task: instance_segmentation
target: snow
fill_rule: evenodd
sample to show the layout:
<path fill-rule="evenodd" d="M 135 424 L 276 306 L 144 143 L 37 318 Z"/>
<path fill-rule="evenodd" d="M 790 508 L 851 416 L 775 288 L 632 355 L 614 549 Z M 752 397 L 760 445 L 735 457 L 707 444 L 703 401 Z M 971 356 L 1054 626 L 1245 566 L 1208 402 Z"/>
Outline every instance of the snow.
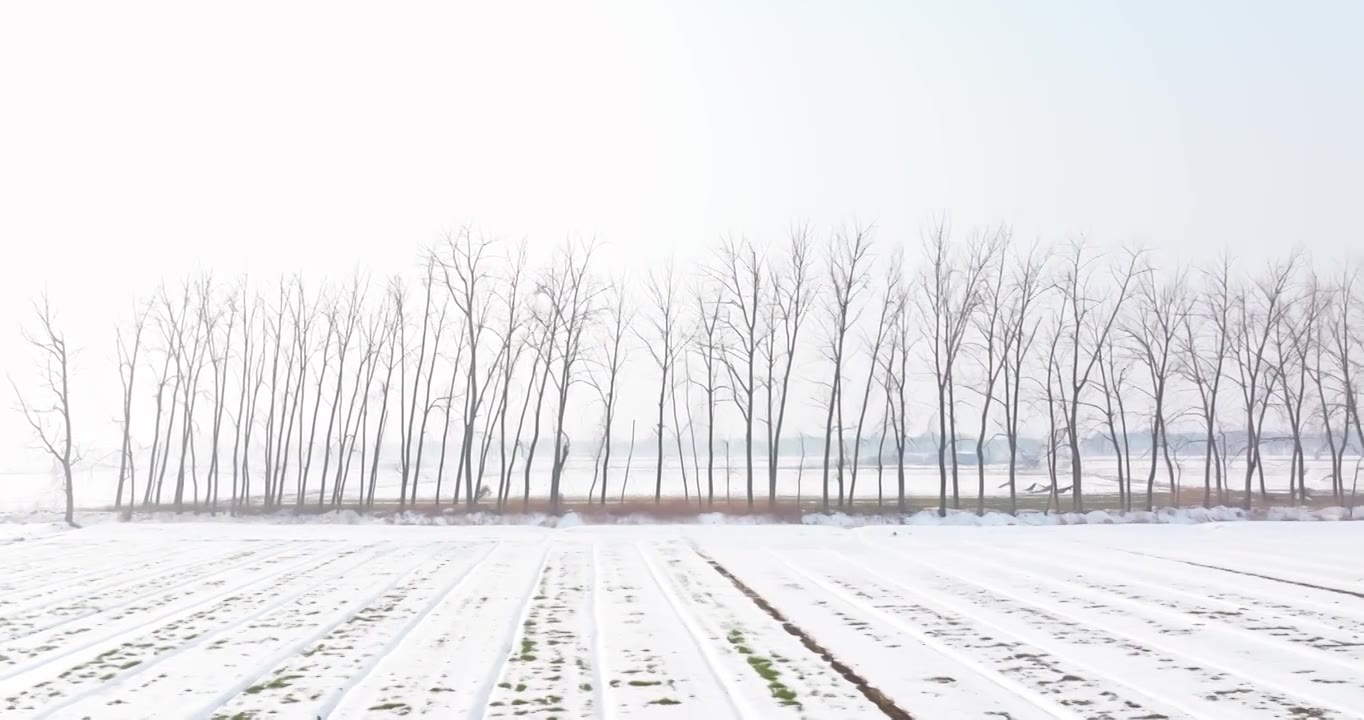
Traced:
<path fill-rule="evenodd" d="M 1218 522 L 1242 514 L 1167 512 L 1141 519 L 1092 512 L 1045 524 L 972 516 L 896 517 L 897 524 L 860 524 L 865 518 L 826 515 L 787 525 L 724 524 L 720 515 L 687 525 L 590 525 L 578 516 L 556 528 L 530 525 L 406 526 L 341 515 L 324 524 L 230 521 L 102 523 L 63 533 L 48 525 L 8 526 L 0 537 L 0 714 L 6 717 L 95 718 L 281 717 L 850 718 L 885 717 L 877 702 L 889 703 L 916 718 L 1362 717 L 1364 708 L 1364 524 L 1349 522 Z"/>

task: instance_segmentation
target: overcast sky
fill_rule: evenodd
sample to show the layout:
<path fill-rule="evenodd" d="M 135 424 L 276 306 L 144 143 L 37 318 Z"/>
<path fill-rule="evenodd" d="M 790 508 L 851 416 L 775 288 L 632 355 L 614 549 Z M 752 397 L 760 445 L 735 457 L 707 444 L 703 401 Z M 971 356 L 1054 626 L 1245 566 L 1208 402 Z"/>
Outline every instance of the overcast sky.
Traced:
<path fill-rule="evenodd" d="M 300 269 L 316 277 L 411 269 L 421 247 L 460 223 L 547 249 L 568 236 L 597 236 L 620 271 L 703 252 L 726 232 L 771 241 L 797 220 L 823 231 L 851 219 L 875 224 L 882 243 L 914 242 L 931 215 L 945 211 L 959 228 L 1007 221 L 1018 238 L 1060 240 L 1082 233 L 1101 244 L 1145 244 L 1171 263 L 1229 252 L 1255 259 L 1296 245 L 1338 259 L 1363 246 L 1358 207 L 1364 192 L 1363 2 L 1330 2 L 671 2 L 632 0 L 572 2 L 77 2 L 17 0 L 0 7 L 0 365 L 22 382 L 31 369 L 17 333 L 29 300 L 46 287 L 75 346 L 88 395 L 77 397 L 78 431 L 111 422 L 116 394 L 112 323 L 129 315 L 135 295 L 199 269 L 264 276 Z M 22 425 L 4 411 L 0 452 L 23 446 Z"/>

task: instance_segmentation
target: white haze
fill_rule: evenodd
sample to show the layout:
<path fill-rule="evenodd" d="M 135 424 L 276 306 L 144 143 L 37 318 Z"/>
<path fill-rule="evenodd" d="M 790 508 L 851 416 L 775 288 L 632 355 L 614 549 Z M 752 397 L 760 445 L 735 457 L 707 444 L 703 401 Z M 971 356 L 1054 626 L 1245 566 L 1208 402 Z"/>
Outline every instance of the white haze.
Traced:
<path fill-rule="evenodd" d="M 778 244 L 792 222 L 809 222 L 822 242 L 835 227 L 858 221 L 875 225 L 880 256 L 917 244 L 929 219 L 945 212 L 961 234 L 987 224 L 1010 223 L 1018 241 L 1061 242 L 1084 234 L 1100 248 L 1145 245 L 1166 268 L 1229 253 L 1249 269 L 1298 245 L 1333 268 L 1361 247 L 1356 207 L 1364 192 L 1364 93 L 1360 3 L 1042 3 L 617 2 L 406 3 L 398 6 L 286 1 L 221 4 L 56 2 L 4 4 L 0 21 L 0 368 L 31 388 L 33 353 L 19 340 L 29 301 L 46 289 L 74 348 L 76 437 L 95 451 L 115 448 L 118 390 L 112 328 L 158 285 L 209 269 L 226 282 L 245 272 L 267 284 L 286 271 L 341 282 L 358 270 L 375 278 L 414 270 L 421 249 L 464 223 L 511 241 L 525 236 L 540 259 L 567 237 L 597 237 L 606 249 L 601 270 L 634 277 L 674 256 L 684 273 L 729 233 Z M 0 472 L 32 466 L 28 432 L 17 413 L 0 412 Z M 620 416 L 647 426 L 652 369 L 636 351 Z M 813 431 L 820 422 L 813 364 L 793 404 L 792 432 Z M 925 396 L 914 428 L 927 423 Z"/>

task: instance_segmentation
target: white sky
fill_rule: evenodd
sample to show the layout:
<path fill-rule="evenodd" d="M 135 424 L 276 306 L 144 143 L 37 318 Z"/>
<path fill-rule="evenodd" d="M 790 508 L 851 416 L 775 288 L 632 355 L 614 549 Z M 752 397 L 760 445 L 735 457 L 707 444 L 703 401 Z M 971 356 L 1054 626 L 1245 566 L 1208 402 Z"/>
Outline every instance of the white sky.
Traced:
<path fill-rule="evenodd" d="M 1170 2 L 667 2 L 648 0 L 590 2 L 76 2 L 17 0 L 0 6 L 0 367 L 21 381 L 31 373 L 17 334 L 29 300 L 46 287 L 80 356 L 79 429 L 104 430 L 117 404 L 112 325 L 160 281 L 209 267 L 223 277 L 302 270 L 311 276 L 343 277 L 358 267 L 379 275 L 413 267 L 420 246 L 462 222 L 546 249 L 568 236 L 598 236 L 621 271 L 704 252 L 725 232 L 772 242 L 794 221 L 810 221 L 820 232 L 851 219 L 875 223 L 882 243 L 916 242 L 927 217 L 947 211 L 958 228 L 1008 221 L 1022 239 L 1060 240 L 1081 232 L 1102 244 L 1138 243 L 1157 249 L 1170 264 L 1229 251 L 1256 259 L 1298 244 L 1319 256 L 1342 257 L 1361 248 L 1358 203 L 1364 192 L 1363 2 Z M 0 454 L 23 447 L 22 424 L 0 412 Z"/>

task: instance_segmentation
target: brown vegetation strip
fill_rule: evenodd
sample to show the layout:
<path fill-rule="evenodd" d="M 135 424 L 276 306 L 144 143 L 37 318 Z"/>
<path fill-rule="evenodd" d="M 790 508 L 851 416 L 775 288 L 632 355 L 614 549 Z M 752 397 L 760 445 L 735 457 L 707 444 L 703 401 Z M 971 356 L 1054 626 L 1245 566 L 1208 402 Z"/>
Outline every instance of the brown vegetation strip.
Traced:
<path fill-rule="evenodd" d="M 1170 561 L 1207 569 L 1217 570 L 1239 575 L 1253 577 L 1286 584 L 1314 589 L 1351 596 L 1364 599 L 1364 593 L 1356 591 L 1293 580 L 1242 570 L 1233 569 L 1215 565 L 1151 554 L 1125 550 L 1124 552 L 1145 557 Z"/>
<path fill-rule="evenodd" d="M 776 608 L 716 561 L 697 548 L 696 552 L 714 569 L 729 581 L 761 609 L 781 624 L 784 630 L 797 638 L 812 652 L 822 659 L 835 671 L 852 684 L 870 701 L 888 717 L 897 720 L 913 720 L 913 716 L 898 706 L 880 690 L 872 686 L 868 682 L 849 667 L 836 658 L 803 630 L 786 619 Z"/>

